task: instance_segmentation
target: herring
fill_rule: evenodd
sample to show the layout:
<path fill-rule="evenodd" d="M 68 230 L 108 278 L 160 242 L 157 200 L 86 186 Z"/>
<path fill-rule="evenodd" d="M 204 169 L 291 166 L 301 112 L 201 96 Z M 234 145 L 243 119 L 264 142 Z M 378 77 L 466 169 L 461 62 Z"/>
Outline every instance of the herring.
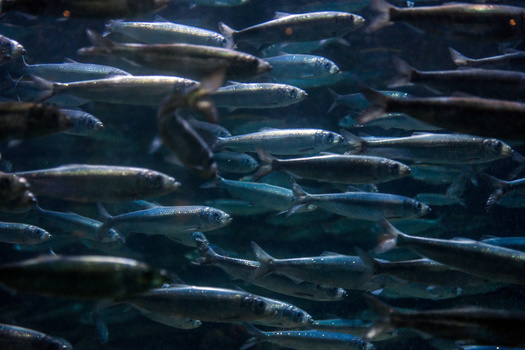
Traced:
<path fill-rule="evenodd" d="M 19 223 L 0 222 L 0 242 L 15 244 L 37 244 L 45 241 L 51 238 L 51 235 L 45 230 L 36 226 Z"/>
<path fill-rule="evenodd" d="M 56 337 L 34 330 L 13 325 L 4 324 L 0 324 L 0 343 L 3 349 L 9 350 L 12 349 L 35 349 L 58 350 L 71 350 L 74 348 L 67 340 Z"/>

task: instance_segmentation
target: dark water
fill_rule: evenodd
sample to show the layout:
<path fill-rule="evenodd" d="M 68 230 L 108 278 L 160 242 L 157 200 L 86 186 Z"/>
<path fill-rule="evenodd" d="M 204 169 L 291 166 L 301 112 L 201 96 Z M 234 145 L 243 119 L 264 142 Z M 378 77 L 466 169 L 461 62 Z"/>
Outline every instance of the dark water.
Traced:
<path fill-rule="evenodd" d="M 105 127 L 103 131 L 86 137 L 58 135 L 23 142 L 17 145 L 0 144 L 0 151 L 8 170 L 15 171 L 49 168 L 66 164 L 99 164 L 143 167 L 163 172 L 176 178 L 182 185 L 180 191 L 153 199 L 163 205 L 199 205 L 210 199 L 230 197 L 224 190 L 200 188 L 202 181 L 184 169 L 165 162 L 168 151 L 163 149 L 153 154 L 148 153 L 151 142 L 157 134 L 156 108 L 97 103 L 82 106 L 102 121 Z M 95 303 L 67 299 L 38 297 L 0 291 L 0 322 L 23 326 L 67 339 L 78 349 L 237 349 L 250 337 L 239 324 L 205 323 L 195 330 L 182 330 L 161 325 L 142 316 L 130 307 L 118 306 L 104 312 L 104 317 L 109 329 L 109 342 L 102 345 L 90 315 Z M 498 43 L 447 39 L 418 31 L 402 24 L 394 24 L 369 35 L 362 28 L 343 37 L 350 44 L 331 43 L 312 53 L 331 59 L 343 71 L 352 73 L 351 77 L 329 87 L 340 94 L 357 93 L 361 84 L 383 90 L 395 74 L 390 58 L 397 55 L 420 70 L 455 69 L 447 48 L 452 47 L 469 57 L 482 57 L 500 54 Z M 319 210 L 286 222 L 274 212 L 251 216 L 234 216 L 232 224 L 224 228 L 206 233 L 210 242 L 226 250 L 233 256 L 254 260 L 249 241 L 255 241 L 275 258 L 316 256 L 327 250 L 354 256 L 354 245 L 371 250 L 376 244 L 374 223 L 358 223 L 357 227 L 340 217 Z M 341 302 L 317 302 L 285 296 L 239 282 L 233 282 L 218 268 L 193 266 L 188 263 L 198 256 L 193 249 L 179 245 L 162 236 L 129 234 L 124 248 L 102 250 L 80 241 L 66 244 L 56 243 L 50 247 L 57 254 L 102 254 L 132 257 L 172 271 L 190 284 L 231 288 L 235 285 L 254 293 L 289 302 L 309 312 L 314 319 L 339 318 L 359 318 L 371 321 L 374 316 L 362 299 L 360 291 L 348 291 L 349 297 Z M 0 32 L 24 45 L 27 51 L 25 58 L 28 63 L 60 63 L 67 57 L 84 63 L 90 60 L 76 55 L 76 49 L 90 45 L 84 30 L 88 27 L 99 33 L 103 31 L 104 20 L 57 20 L 53 18 L 31 18 L 21 27 L 19 17 L 9 13 L 0 20 Z M 425 219 L 442 218 L 443 225 L 429 230 L 425 234 L 441 238 L 464 237 L 479 239 L 485 235 L 506 237 L 523 235 L 524 209 L 498 206 L 488 214 L 483 207 L 489 192 L 482 181 L 478 187 L 468 181 L 462 205 L 435 207 Z M 343 106 L 327 114 L 332 99 L 326 86 L 306 89 L 309 97 L 298 104 L 278 109 L 229 111 L 220 108 L 220 123 L 234 133 L 246 132 L 248 121 L 257 121 L 251 132 L 262 126 L 284 128 L 310 127 L 338 131 L 340 119 L 348 114 Z M 253 0 L 243 6 L 227 8 L 199 6 L 192 8 L 185 4 L 173 4 L 159 13 L 166 19 L 216 31 L 219 20 L 237 29 L 272 19 L 274 11 L 302 12 L 307 1 L 273 1 Z M 521 286 L 507 285 L 495 291 L 441 300 L 425 300 L 417 298 L 390 299 L 389 304 L 415 309 L 442 308 L 469 305 L 508 309 L 521 309 L 525 304 L 525 291 Z M 444 193 L 448 185 L 431 185 L 405 178 L 378 185 L 379 191 L 411 197 L 424 192 Z M 40 206 L 48 210 L 69 211 L 97 219 L 96 205 L 38 198 Z M 374 343 L 378 349 L 432 349 L 436 342 L 410 334 L 390 341 Z M 49 246 L 14 249 L 13 245 L 0 244 L 1 262 L 16 261 L 47 253 Z M 510 158 L 485 165 L 483 172 L 504 178 L 514 166 Z M 365 133 L 381 136 L 407 136 L 411 131 L 364 128 Z M 123 61 L 98 59 L 91 62 L 112 65 L 133 72 L 136 68 Z M 22 63 L 18 60 L 6 66 L 13 78 L 18 78 Z M 430 91 L 412 86 L 400 90 L 419 96 L 431 95 Z M 268 178 L 288 187 L 288 175 L 275 174 Z M 373 12 L 366 7 L 354 12 L 368 19 L 373 17 Z M 454 349 L 453 343 L 437 342 L 439 348 Z M 511 144 L 516 152 L 525 152 L 521 144 Z M 108 205 L 108 210 L 114 213 L 122 209 L 116 205 Z M 5 221 L 16 221 L 16 215 L 5 214 Z M 152 21 L 153 14 L 133 20 Z M 512 47 L 524 49 L 523 44 L 512 42 Z M 248 52 L 257 53 L 256 49 L 240 46 Z M 229 179 L 240 179 L 239 175 L 226 174 Z M 314 181 L 303 181 L 305 185 L 315 185 Z M 422 4 L 440 4 L 422 0 Z M 259 348 L 273 347 L 264 343 Z"/>

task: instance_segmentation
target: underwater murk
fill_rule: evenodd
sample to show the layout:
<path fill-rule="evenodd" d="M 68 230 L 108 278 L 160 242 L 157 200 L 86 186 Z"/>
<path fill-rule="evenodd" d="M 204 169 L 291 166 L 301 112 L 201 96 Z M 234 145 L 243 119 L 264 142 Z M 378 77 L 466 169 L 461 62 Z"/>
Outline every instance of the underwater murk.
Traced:
<path fill-rule="evenodd" d="M 525 2 L 517 0 L 414 1 L 356 0 L 0 0 L 0 349 L 330 349 L 486 349 L 525 348 L 525 227 L 525 145 Z"/>

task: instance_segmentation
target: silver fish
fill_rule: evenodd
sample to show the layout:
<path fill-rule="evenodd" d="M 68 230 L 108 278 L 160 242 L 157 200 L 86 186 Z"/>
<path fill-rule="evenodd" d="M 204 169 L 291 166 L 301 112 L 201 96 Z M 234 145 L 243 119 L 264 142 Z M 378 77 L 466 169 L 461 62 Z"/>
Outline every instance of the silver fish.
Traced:
<path fill-rule="evenodd" d="M 36 226 L 17 223 L 0 222 L 0 241 L 5 243 L 20 244 L 37 244 L 45 241 L 51 238 L 51 236 L 48 232 L 43 229 Z"/>
<path fill-rule="evenodd" d="M 0 324 L 0 344 L 2 348 L 7 350 L 16 349 L 37 349 L 60 350 L 72 350 L 73 348 L 71 344 L 66 340 L 59 338 L 34 330 L 17 326 L 5 324 Z"/>

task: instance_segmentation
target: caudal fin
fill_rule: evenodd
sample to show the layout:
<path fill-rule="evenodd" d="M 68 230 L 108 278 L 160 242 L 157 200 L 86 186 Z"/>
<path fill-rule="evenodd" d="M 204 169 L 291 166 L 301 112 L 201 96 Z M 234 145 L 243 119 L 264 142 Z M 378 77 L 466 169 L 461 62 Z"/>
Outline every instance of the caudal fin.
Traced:
<path fill-rule="evenodd" d="M 366 33 L 370 33 L 383 27 L 393 24 L 390 20 L 390 10 L 396 7 L 383 0 L 371 0 L 370 5 L 372 9 L 379 13 L 372 21 L 370 25 L 366 29 Z"/>
<path fill-rule="evenodd" d="M 225 37 L 226 41 L 226 43 L 225 48 L 232 49 L 235 47 L 234 35 L 236 31 L 228 26 L 224 23 L 220 21 L 218 25 L 220 33 Z"/>
<path fill-rule="evenodd" d="M 97 207 L 100 219 L 103 223 L 99 228 L 97 232 L 97 238 L 99 241 L 103 241 L 106 236 L 107 236 L 108 232 L 111 228 L 112 222 L 112 217 L 107 211 L 101 203 L 97 203 Z"/>
<path fill-rule="evenodd" d="M 471 59 L 463 55 L 456 50 L 452 48 L 449 47 L 449 51 L 451 55 L 451 57 L 454 63 L 458 66 L 469 66 L 469 64 L 471 61 Z"/>
<path fill-rule="evenodd" d="M 329 93 L 333 100 L 333 102 L 329 109 L 328 109 L 327 113 L 329 113 L 336 108 L 339 104 L 338 100 L 340 96 L 339 94 L 338 94 L 334 91 L 332 89 L 328 88 Z"/>
<path fill-rule="evenodd" d="M 30 77 L 35 84 L 39 91 L 35 99 L 35 101 L 40 102 L 45 100 L 51 97 L 57 93 L 56 86 L 57 88 L 58 84 L 47 80 L 38 76 L 30 75 Z"/>
<path fill-rule="evenodd" d="M 383 231 L 383 234 L 379 237 L 379 241 L 377 246 L 375 249 L 375 253 L 380 253 L 388 251 L 396 247 L 397 239 L 399 235 L 402 235 L 402 233 L 386 220 L 382 220 L 380 224 Z"/>
<path fill-rule="evenodd" d="M 360 154 L 365 152 L 365 147 L 366 143 L 365 142 L 362 138 L 355 135 L 341 128 L 340 132 L 342 136 L 343 136 L 345 140 L 345 144 L 349 147 L 349 149 L 346 153 L 353 154 Z"/>
<path fill-rule="evenodd" d="M 406 62 L 398 57 L 392 57 L 393 64 L 398 74 L 388 85 L 389 88 L 394 88 L 402 86 L 412 85 L 412 81 L 414 77 L 417 73 L 417 70 L 415 69 Z"/>
<path fill-rule="evenodd" d="M 392 323 L 391 316 L 397 313 L 395 308 L 389 306 L 370 294 L 364 294 L 363 296 L 368 305 L 372 308 L 373 311 L 377 314 L 378 318 L 370 328 L 363 339 L 363 340 L 368 341 L 385 332 L 390 332 L 396 329 Z"/>
<path fill-rule="evenodd" d="M 287 212 L 287 218 L 302 208 L 306 206 L 305 202 L 308 198 L 309 194 L 302 189 L 292 178 L 292 185 L 293 199 Z"/>
<path fill-rule="evenodd" d="M 198 238 L 196 239 L 195 240 L 197 245 L 197 249 L 199 254 L 201 257 L 195 261 L 191 262 L 198 265 L 213 265 L 217 260 L 218 254 L 210 247 L 208 243 L 203 240 L 199 238 Z"/>
<path fill-rule="evenodd" d="M 362 87 L 361 92 L 366 98 L 369 101 L 370 105 L 356 120 L 358 124 L 364 124 L 368 122 L 378 118 L 384 114 L 386 110 L 389 99 L 390 98 L 386 96 L 377 91 L 367 87 Z"/>
<path fill-rule="evenodd" d="M 486 210 L 488 211 L 492 210 L 494 206 L 498 203 L 498 201 L 510 192 L 511 186 L 509 182 L 497 178 L 484 173 L 480 176 L 487 181 L 491 189 L 491 193 L 487 201 L 486 206 Z"/>
<path fill-rule="evenodd" d="M 85 47 L 78 50 L 76 54 L 83 55 L 98 55 L 107 54 L 111 53 L 116 45 L 114 42 L 90 29 L 86 29 L 86 32 L 90 41 L 93 46 L 89 47 Z"/>
<path fill-rule="evenodd" d="M 271 273 L 270 267 L 270 263 L 275 260 L 274 258 L 267 253 L 259 246 L 254 242 L 252 240 L 251 245 L 253 250 L 256 256 L 256 258 L 259 263 L 259 267 L 252 272 L 246 282 L 248 283 L 252 283 L 257 280 Z"/>
<path fill-rule="evenodd" d="M 259 148 L 257 148 L 257 154 L 259 158 L 261 163 L 258 169 L 254 175 L 253 176 L 253 181 L 257 181 L 267 175 L 274 171 L 274 166 L 277 162 L 277 159 L 269 154 L 263 150 Z"/>

